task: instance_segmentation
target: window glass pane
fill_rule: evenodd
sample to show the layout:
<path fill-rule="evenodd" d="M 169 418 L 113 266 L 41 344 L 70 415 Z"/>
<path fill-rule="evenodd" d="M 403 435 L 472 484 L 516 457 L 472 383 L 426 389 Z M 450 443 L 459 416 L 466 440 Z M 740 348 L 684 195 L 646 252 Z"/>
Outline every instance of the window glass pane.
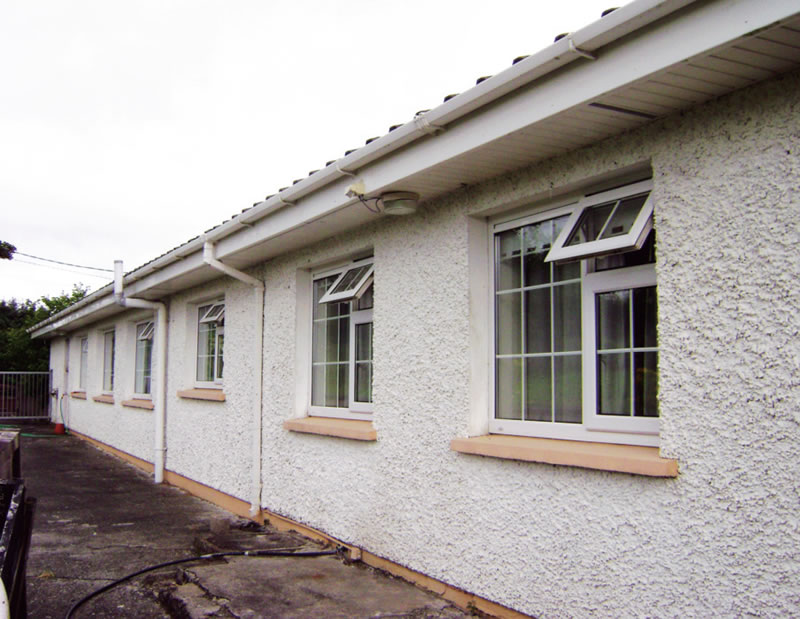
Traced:
<path fill-rule="evenodd" d="M 522 229 L 514 229 L 496 235 L 496 290 L 502 290 L 521 288 L 521 243 Z"/>
<path fill-rule="evenodd" d="M 562 281 L 575 279 L 579 279 L 581 275 L 581 261 L 575 261 L 560 264 L 551 262 L 553 270 L 553 281 Z"/>
<path fill-rule="evenodd" d="M 367 362 L 358 362 L 355 366 L 355 401 L 360 402 L 368 403 L 372 402 L 371 384 L 372 368 L 372 364 Z"/>
<path fill-rule="evenodd" d="M 219 379 L 223 378 L 224 358 L 224 354 L 223 350 L 224 346 L 224 333 L 219 333 L 217 338 L 216 365 L 216 378 Z"/>
<path fill-rule="evenodd" d="M 526 390 L 525 419 L 537 421 L 552 421 L 551 380 L 551 357 L 546 357 L 525 358 Z"/>
<path fill-rule="evenodd" d="M 88 338 L 81 338 L 81 352 L 80 365 L 79 386 L 80 389 L 85 389 L 86 385 L 88 366 Z"/>
<path fill-rule="evenodd" d="M 326 366 L 322 365 L 312 365 L 312 393 L 311 404 L 315 406 L 325 406 L 325 386 Z"/>
<path fill-rule="evenodd" d="M 152 340 L 148 339 L 144 340 L 137 340 L 136 345 L 135 370 L 135 381 L 134 392 L 140 394 L 150 394 L 150 388 L 151 369 L 152 355 Z"/>
<path fill-rule="evenodd" d="M 496 359 L 496 396 L 495 417 L 502 419 L 521 419 L 522 408 L 521 404 L 522 396 L 522 360 L 518 358 L 510 359 Z"/>
<path fill-rule="evenodd" d="M 214 380 L 213 373 L 213 366 L 209 357 L 198 357 L 197 362 L 197 373 L 196 377 L 197 381 L 206 382 L 211 382 Z"/>
<path fill-rule="evenodd" d="M 525 291 L 525 334 L 526 344 L 525 353 L 551 352 L 551 324 L 550 287 Z"/>
<path fill-rule="evenodd" d="M 522 296 L 520 292 L 497 295 L 497 307 L 496 311 L 497 331 L 496 337 L 498 354 L 517 354 L 521 353 L 522 327 L 522 313 L 521 302 Z"/>
<path fill-rule="evenodd" d="M 524 286 L 530 286 L 549 283 L 550 279 L 550 264 L 543 262 L 553 242 L 553 226 L 551 220 L 523 227 L 524 255 Z"/>
<path fill-rule="evenodd" d="M 374 302 L 373 298 L 374 290 L 374 283 L 367 288 L 360 298 L 356 300 L 356 308 L 359 310 L 372 309 Z"/>
<path fill-rule="evenodd" d="M 553 357 L 554 369 L 555 421 L 566 423 L 582 423 L 582 370 L 581 355 L 562 355 Z"/>
<path fill-rule="evenodd" d="M 581 294 L 580 283 L 566 284 L 553 287 L 553 350 L 558 352 L 575 351 L 581 350 L 582 341 L 581 334 Z"/>
<path fill-rule="evenodd" d="M 365 323 L 354 326 L 356 330 L 355 337 L 356 342 L 355 375 L 355 400 L 359 402 L 372 402 L 371 384 L 372 364 L 372 323 Z"/>
<path fill-rule="evenodd" d="M 657 347 L 657 304 L 656 287 L 651 287 L 637 288 L 633 290 L 634 347 Z"/>
<path fill-rule="evenodd" d="M 338 386 L 338 407 L 345 408 L 349 407 L 349 364 L 338 364 L 338 375 L 339 379 Z"/>
<path fill-rule="evenodd" d="M 597 350 L 604 350 L 626 348 L 630 346 L 630 312 L 629 307 L 630 289 L 596 294 Z"/>
<path fill-rule="evenodd" d="M 616 203 L 612 202 L 591 207 L 584 210 L 575 229 L 566 244 L 568 246 L 573 246 L 596 240 Z"/>
<path fill-rule="evenodd" d="M 655 263 L 655 255 L 656 233 L 653 228 L 640 249 L 595 258 L 595 271 L 598 272 L 608 270 Z"/>
<path fill-rule="evenodd" d="M 620 415 L 629 416 L 631 411 L 630 366 L 630 353 L 609 353 L 597 355 L 597 390 L 598 414 L 607 415 Z"/>
<path fill-rule="evenodd" d="M 108 332 L 104 334 L 104 361 L 103 384 L 103 391 L 112 391 L 114 387 L 114 376 L 115 332 Z"/>
<path fill-rule="evenodd" d="M 216 340 L 217 323 L 211 322 L 209 323 L 199 323 L 198 328 L 197 367 L 196 380 L 203 382 L 214 382 L 214 363 Z"/>
<path fill-rule="evenodd" d="M 325 406 L 332 407 L 337 407 L 339 404 L 339 398 L 338 394 L 339 388 L 339 370 L 337 364 L 330 364 L 325 366 L 325 399 L 324 397 Z"/>
<path fill-rule="evenodd" d="M 327 357 L 326 340 L 327 342 L 327 329 L 328 321 L 318 321 L 313 323 L 312 332 L 313 330 L 312 353 L 312 362 L 315 363 L 324 362 Z"/>
<path fill-rule="evenodd" d="M 658 352 L 653 352 L 634 352 L 635 381 L 634 390 L 634 416 L 658 417 L 657 395 L 658 379 Z"/>
<path fill-rule="evenodd" d="M 609 238 L 626 234 L 630 231 L 634 222 L 649 194 L 631 197 L 621 200 L 608 223 L 600 238 Z"/>

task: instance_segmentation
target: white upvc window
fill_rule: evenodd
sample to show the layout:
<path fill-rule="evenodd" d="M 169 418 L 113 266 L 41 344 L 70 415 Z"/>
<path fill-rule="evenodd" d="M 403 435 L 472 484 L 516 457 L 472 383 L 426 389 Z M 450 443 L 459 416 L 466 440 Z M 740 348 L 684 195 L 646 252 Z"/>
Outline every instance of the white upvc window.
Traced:
<path fill-rule="evenodd" d="M 574 203 L 493 226 L 494 263 L 493 288 L 494 354 L 493 413 L 490 419 L 490 432 L 552 438 L 658 446 L 658 410 L 657 406 L 658 350 L 656 338 L 657 306 L 652 219 L 648 181 L 581 199 Z M 557 243 L 571 237 L 566 232 L 580 230 L 581 213 L 590 212 L 593 206 L 613 203 L 617 209 L 628 197 L 637 197 L 638 211 L 626 204 L 626 221 L 639 220 L 642 212 L 648 211 L 645 240 L 633 242 L 625 251 L 619 244 L 600 253 L 597 246 L 584 248 L 589 258 L 577 259 L 574 255 L 552 259 Z M 614 219 L 613 213 L 605 212 L 606 220 Z"/>
<path fill-rule="evenodd" d="M 115 330 L 104 332 L 104 351 L 103 374 L 103 391 L 109 393 L 114 390 L 114 372 L 115 350 Z"/>
<path fill-rule="evenodd" d="M 225 307 L 224 302 L 218 301 L 198 307 L 198 334 L 196 372 L 196 381 L 201 386 L 218 385 L 222 383 L 223 375 L 224 322 L 225 314 Z"/>
<path fill-rule="evenodd" d="M 151 376 L 153 344 L 154 324 L 153 320 L 136 325 L 135 371 L 134 382 L 134 393 L 137 395 L 147 395 L 151 394 Z"/>
<path fill-rule="evenodd" d="M 86 386 L 88 374 L 88 365 L 89 343 L 88 337 L 82 337 L 80 340 L 80 357 L 79 380 L 79 389 L 86 391 Z"/>
<path fill-rule="evenodd" d="M 312 343 L 310 411 L 312 415 L 358 419 L 371 419 L 372 395 L 373 264 L 371 258 L 313 275 Z"/>

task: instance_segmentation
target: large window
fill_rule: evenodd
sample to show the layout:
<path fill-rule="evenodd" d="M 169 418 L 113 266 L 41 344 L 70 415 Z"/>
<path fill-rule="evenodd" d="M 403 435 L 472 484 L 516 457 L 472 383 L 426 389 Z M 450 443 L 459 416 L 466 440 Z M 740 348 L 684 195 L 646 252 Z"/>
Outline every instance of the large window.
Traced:
<path fill-rule="evenodd" d="M 142 395 L 146 395 L 151 393 L 151 373 L 153 344 L 154 324 L 151 320 L 140 324 L 136 325 L 135 371 L 134 384 L 134 393 Z"/>
<path fill-rule="evenodd" d="M 198 383 L 209 384 L 218 384 L 222 382 L 223 374 L 223 353 L 225 305 L 221 301 L 198 307 L 198 333 L 196 379 Z"/>
<path fill-rule="evenodd" d="M 104 354 L 103 377 L 103 392 L 112 392 L 114 388 L 114 368 L 115 346 L 115 331 L 108 331 L 104 333 Z"/>
<path fill-rule="evenodd" d="M 80 339 L 80 358 L 79 381 L 79 389 L 86 391 L 86 387 L 88 372 L 88 362 L 89 344 L 88 337 L 84 337 Z"/>
<path fill-rule="evenodd" d="M 656 445 L 658 429 L 657 386 L 658 379 L 657 302 L 654 262 L 655 232 L 652 228 L 651 182 L 646 182 L 586 197 L 576 203 L 494 226 L 494 413 L 489 425 L 492 432 L 579 440 Z"/>
<path fill-rule="evenodd" d="M 313 279 L 311 412 L 316 415 L 363 419 L 368 419 L 372 410 L 372 338 L 373 270 L 372 260 L 368 259 L 314 275 Z"/>

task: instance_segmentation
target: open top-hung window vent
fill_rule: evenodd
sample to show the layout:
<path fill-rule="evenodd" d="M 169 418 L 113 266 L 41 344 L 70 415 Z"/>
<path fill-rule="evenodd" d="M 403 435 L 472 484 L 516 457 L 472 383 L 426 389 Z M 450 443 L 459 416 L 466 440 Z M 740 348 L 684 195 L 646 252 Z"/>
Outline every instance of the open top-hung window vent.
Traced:
<path fill-rule="evenodd" d="M 137 336 L 137 340 L 152 340 L 154 331 L 154 322 L 148 322 L 139 326 Z"/>
<path fill-rule="evenodd" d="M 610 254 L 636 250 L 641 248 L 652 228 L 653 203 L 651 197 L 652 181 L 648 180 L 586 197 L 582 199 L 565 224 L 545 259 L 546 262 L 567 262 Z"/>
<path fill-rule="evenodd" d="M 319 303 L 322 304 L 336 302 L 345 302 L 360 298 L 369 287 L 372 282 L 374 267 L 373 263 L 354 265 L 354 266 L 342 272 L 320 299 Z"/>
<path fill-rule="evenodd" d="M 211 305 L 205 313 L 200 319 L 200 323 L 213 323 L 221 322 L 224 318 L 225 308 L 224 303 L 216 303 Z"/>

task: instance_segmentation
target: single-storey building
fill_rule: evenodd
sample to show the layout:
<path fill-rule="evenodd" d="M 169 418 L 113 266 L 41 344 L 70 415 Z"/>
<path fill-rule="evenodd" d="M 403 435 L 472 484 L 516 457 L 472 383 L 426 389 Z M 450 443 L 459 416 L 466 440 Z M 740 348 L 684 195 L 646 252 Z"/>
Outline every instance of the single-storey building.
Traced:
<path fill-rule="evenodd" d="M 423 113 L 201 235 L 165 253 L 33 328 L 33 335 L 51 340 L 51 368 L 69 429 L 173 483 L 245 515 L 337 540 L 361 558 L 496 615 L 603 616 L 794 615 L 800 613 L 800 292 L 800 7 L 796 0 L 635 0 Z"/>

